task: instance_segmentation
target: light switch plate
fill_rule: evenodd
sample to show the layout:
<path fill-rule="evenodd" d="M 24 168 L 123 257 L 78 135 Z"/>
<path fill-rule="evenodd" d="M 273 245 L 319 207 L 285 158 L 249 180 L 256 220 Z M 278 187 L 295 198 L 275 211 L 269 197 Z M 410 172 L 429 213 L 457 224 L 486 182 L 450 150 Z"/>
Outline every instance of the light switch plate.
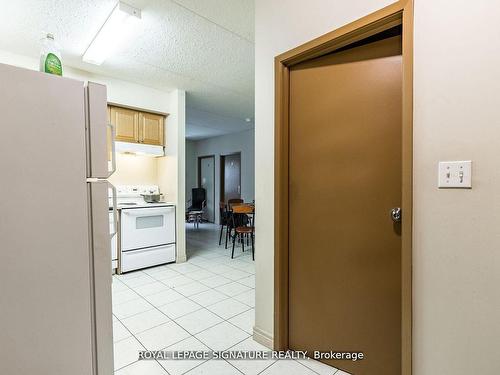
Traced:
<path fill-rule="evenodd" d="M 439 163 L 439 168 L 438 173 L 439 177 L 438 182 L 438 188 L 459 188 L 470 189 L 472 186 L 472 161 L 444 161 Z"/>

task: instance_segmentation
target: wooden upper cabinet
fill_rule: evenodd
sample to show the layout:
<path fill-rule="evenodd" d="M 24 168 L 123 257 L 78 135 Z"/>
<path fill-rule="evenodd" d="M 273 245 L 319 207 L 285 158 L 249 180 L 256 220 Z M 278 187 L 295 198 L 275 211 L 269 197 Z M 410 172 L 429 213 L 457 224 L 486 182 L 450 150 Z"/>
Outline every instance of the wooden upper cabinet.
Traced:
<path fill-rule="evenodd" d="M 124 108 L 121 107 L 109 106 L 109 114 L 111 123 L 115 125 L 116 129 L 116 141 L 119 141 L 163 146 L 165 144 L 164 137 L 165 117 L 161 115 Z"/>
<path fill-rule="evenodd" d="M 141 143 L 164 146 L 164 117 L 160 115 L 150 113 L 140 112 L 139 115 L 139 138 Z"/>
<path fill-rule="evenodd" d="M 111 123 L 115 125 L 116 131 L 116 141 L 133 142 L 138 142 L 139 138 L 139 113 L 133 110 L 117 107 L 111 106 Z"/>

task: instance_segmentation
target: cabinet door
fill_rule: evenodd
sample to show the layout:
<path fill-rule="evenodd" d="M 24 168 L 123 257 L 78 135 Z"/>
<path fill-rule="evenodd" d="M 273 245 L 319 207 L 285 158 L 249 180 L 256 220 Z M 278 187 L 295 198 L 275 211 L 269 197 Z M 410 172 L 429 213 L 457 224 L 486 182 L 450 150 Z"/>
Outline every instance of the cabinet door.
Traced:
<path fill-rule="evenodd" d="M 139 113 L 136 111 L 128 109 L 116 107 L 111 107 L 111 122 L 115 125 L 116 129 L 116 141 L 132 142 L 136 143 L 139 142 Z"/>
<path fill-rule="evenodd" d="M 141 143 L 153 145 L 164 145 L 164 118 L 163 116 L 150 113 L 141 112 L 139 115 L 139 121 L 140 127 L 139 131 L 140 135 L 139 138 Z"/>

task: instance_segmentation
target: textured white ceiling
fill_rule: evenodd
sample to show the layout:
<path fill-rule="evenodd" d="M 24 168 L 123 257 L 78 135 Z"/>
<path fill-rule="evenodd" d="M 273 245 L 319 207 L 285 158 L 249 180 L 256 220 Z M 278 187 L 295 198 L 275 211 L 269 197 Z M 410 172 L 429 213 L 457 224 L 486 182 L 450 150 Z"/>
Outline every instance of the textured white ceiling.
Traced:
<path fill-rule="evenodd" d="M 63 50 L 63 63 L 92 72 L 103 74 L 161 89 L 181 88 L 187 90 L 187 137 L 197 139 L 244 130 L 253 127 L 252 122 L 246 123 L 245 118 L 254 118 L 254 4 L 253 0 L 129 0 L 124 2 L 142 9 L 141 29 L 119 52 L 108 58 L 101 67 L 81 62 L 81 56 L 115 5 L 117 0 L 17 0 L 12 1 L 1 1 L 0 24 L 0 49 L 35 57 L 39 54 L 40 40 L 45 33 L 52 32 Z"/>

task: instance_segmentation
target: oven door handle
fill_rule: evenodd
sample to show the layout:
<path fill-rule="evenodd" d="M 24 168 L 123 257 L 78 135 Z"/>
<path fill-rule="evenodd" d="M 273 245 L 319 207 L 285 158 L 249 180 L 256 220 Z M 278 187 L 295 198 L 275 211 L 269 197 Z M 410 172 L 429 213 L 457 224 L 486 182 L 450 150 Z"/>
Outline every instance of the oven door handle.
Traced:
<path fill-rule="evenodd" d="M 169 206 L 169 207 L 148 208 L 140 209 L 122 209 L 122 214 L 125 215 L 138 217 L 136 216 L 154 216 L 167 214 L 171 212 L 174 208 L 173 206 Z"/>

